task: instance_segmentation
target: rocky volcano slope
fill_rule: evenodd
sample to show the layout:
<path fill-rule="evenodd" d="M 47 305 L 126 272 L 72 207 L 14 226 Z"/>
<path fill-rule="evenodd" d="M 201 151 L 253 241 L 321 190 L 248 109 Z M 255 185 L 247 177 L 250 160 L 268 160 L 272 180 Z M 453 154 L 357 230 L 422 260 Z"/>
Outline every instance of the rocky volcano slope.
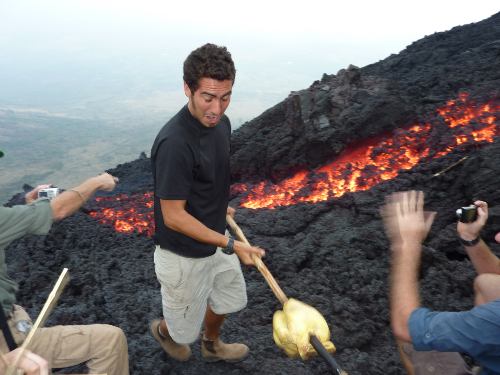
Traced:
<path fill-rule="evenodd" d="M 233 135 L 231 168 L 235 181 L 247 181 L 264 178 L 280 179 L 303 167 L 315 167 L 335 157 L 350 144 L 419 120 L 433 112 L 436 107 L 455 97 L 463 89 L 478 99 L 498 96 L 500 84 L 500 12 L 490 18 L 478 23 L 455 28 L 449 31 L 434 34 L 412 44 L 400 53 L 360 69 L 353 66 L 341 70 L 335 75 L 325 75 L 307 89 L 290 93 L 289 97 L 235 131 Z"/>
<path fill-rule="evenodd" d="M 500 230 L 500 144 L 497 134 L 492 143 L 459 148 L 440 158 L 429 159 L 370 189 L 323 202 L 260 210 L 239 208 L 236 218 L 250 241 L 267 249 L 266 264 L 287 294 L 317 308 L 330 325 L 339 363 L 352 375 L 381 374 L 403 374 L 389 326 L 388 285 L 389 249 L 380 220 L 379 207 L 387 193 L 417 188 L 426 192 L 426 208 L 439 213 L 425 245 L 421 277 L 423 303 L 431 308 L 443 310 L 462 310 L 472 307 L 474 271 L 455 235 L 455 209 L 479 197 L 490 203 L 490 219 L 482 236 L 498 254 L 500 249 L 493 239 L 493 234 Z M 500 47 L 500 13 L 487 20 L 430 36 L 413 44 L 400 54 L 362 69 L 352 67 L 314 83 L 309 89 L 294 93 L 286 100 L 245 125 L 234 134 L 233 163 L 235 181 L 244 182 L 283 177 L 302 166 L 317 166 L 334 157 L 348 144 L 421 119 L 464 89 L 477 100 L 483 97 L 498 102 Z M 178 363 L 168 358 L 148 333 L 148 323 L 161 314 L 159 286 L 154 275 L 152 241 L 144 235 L 117 233 L 113 228 L 100 224 L 83 211 L 55 225 L 48 236 L 26 238 L 11 245 L 8 250 L 9 270 L 20 283 L 19 300 L 35 317 L 62 268 L 68 267 L 73 278 L 47 324 L 60 324 L 104 322 L 121 326 L 128 338 L 132 374 L 325 374 L 330 370 L 320 358 L 306 362 L 288 359 L 274 344 L 272 337 L 272 314 L 280 306 L 259 273 L 252 268 L 244 268 L 249 298 L 248 308 L 227 318 L 223 331 L 224 340 L 242 340 L 251 347 L 251 356 L 240 364 L 203 363 L 199 351 L 199 342 L 193 345 L 194 359 L 186 363 Z M 117 166 L 112 172 L 120 178 L 118 192 L 129 194 L 153 190 L 148 158 Z M 437 177 L 432 176 L 464 157 L 469 158 Z M 230 203 L 237 208 L 242 198 L 236 194 Z M 90 203 L 89 208 L 99 209 L 98 203 Z M 498 112 L 495 121 L 498 130 Z"/>

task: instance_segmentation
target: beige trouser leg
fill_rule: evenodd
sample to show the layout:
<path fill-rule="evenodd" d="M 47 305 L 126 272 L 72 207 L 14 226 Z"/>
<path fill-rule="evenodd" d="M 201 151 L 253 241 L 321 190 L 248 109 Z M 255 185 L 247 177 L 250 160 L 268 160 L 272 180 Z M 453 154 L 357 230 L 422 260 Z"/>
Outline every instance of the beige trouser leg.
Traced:
<path fill-rule="evenodd" d="M 29 349 L 47 360 L 51 368 L 63 368 L 86 362 L 90 373 L 113 375 L 129 375 L 129 370 L 127 341 L 122 330 L 114 326 L 101 324 L 88 325 L 57 326 L 48 328 L 41 328 L 33 339 Z M 16 309 L 14 320 L 19 320 L 19 316 L 23 313 L 27 316 L 25 312 L 21 312 Z M 12 331 L 17 342 L 19 338 L 19 334 L 14 327 Z M 0 347 L 4 346 L 3 337 L 0 341 Z"/>

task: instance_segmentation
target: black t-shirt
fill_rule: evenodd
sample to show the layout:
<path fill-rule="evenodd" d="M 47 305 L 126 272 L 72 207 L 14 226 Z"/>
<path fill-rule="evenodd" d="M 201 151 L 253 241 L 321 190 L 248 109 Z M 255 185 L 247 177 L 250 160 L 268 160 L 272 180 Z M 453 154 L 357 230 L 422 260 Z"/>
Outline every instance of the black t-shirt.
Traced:
<path fill-rule="evenodd" d="M 226 214 L 229 197 L 230 174 L 229 169 L 229 161 L 231 126 L 228 118 L 224 115 L 215 127 L 206 127 L 193 117 L 186 105 L 162 128 L 156 138 L 151 151 L 151 158 L 154 183 L 154 206 L 155 228 L 154 242 L 161 247 L 172 251 L 182 256 L 198 258 L 209 256 L 215 254 L 216 246 L 202 243 L 169 228 L 164 223 L 159 199 L 168 200 L 186 200 L 186 211 L 209 228 L 222 234 L 225 232 Z"/>

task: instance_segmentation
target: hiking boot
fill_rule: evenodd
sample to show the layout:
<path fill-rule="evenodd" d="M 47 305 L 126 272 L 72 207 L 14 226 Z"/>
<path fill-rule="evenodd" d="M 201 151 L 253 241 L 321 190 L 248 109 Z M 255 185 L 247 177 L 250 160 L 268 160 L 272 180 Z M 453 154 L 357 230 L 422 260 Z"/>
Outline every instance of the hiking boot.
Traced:
<path fill-rule="evenodd" d="M 234 362 L 238 362 L 243 360 L 247 357 L 249 353 L 249 349 L 246 345 L 238 343 L 227 344 L 220 340 L 220 338 L 213 340 L 209 340 L 202 336 L 201 353 L 205 361 L 212 362 L 219 361 Z"/>
<path fill-rule="evenodd" d="M 191 350 L 189 346 L 185 344 L 179 344 L 174 341 L 169 335 L 166 337 L 161 336 L 159 332 L 159 327 L 162 319 L 157 319 L 151 322 L 150 329 L 153 336 L 167 354 L 171 357 L 179 361 L 186 361 L 190 358 L 191 354 Z"/>

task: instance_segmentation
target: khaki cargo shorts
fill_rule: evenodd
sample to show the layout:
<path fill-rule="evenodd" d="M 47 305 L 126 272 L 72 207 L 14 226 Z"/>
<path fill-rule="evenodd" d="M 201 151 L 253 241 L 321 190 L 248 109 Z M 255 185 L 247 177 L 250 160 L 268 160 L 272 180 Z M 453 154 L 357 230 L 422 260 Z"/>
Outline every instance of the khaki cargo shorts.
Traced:
<path fill-rule="evenodd" d="M 154 257 L 156 275 L 161 285 L 163 315 L 168 327 L 170 335 L 177 343 L 184 344 L 192 343 L 198 338 L 208 304 L 214 313 L 221 315 L 237 312 L 245 307 L 247 302 L 246 286 L 237 254 L 226 255 L 218 248 L 214 255 L 203 258 L 187 258 L 156 246 Z"/>

